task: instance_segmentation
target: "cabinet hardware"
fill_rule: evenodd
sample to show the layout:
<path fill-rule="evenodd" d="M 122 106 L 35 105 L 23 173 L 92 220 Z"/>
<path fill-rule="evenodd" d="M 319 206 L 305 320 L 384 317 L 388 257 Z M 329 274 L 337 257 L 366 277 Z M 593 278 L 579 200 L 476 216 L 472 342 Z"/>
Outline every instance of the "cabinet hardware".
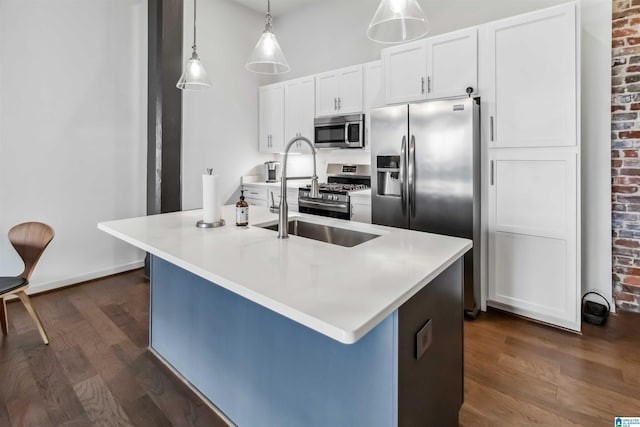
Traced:
<path fill-rule="evenodd" d="M 494 116 L 490 116 L 490 141 L 493 142 L 494 140 Z"/>
<path fill-rule="evenodd" d="M 341 97 L 338 97 L 338 108 L 340 111 L 342 107 L 341 106 L 342 102 Z"/>
<path fill-rule="evenodd" d="M 432 89 L 431 82 L 431 78 L 432 77 L 428 76 L 427 81 L 427 89 L 428 93 L 431 93 Z"/>
<path fill-rule="evenodd" d="M 493 186 L 495 181 L 494 175 L 495 169 L 494 164 L 494 160 L 491 160 L 490 163 L 490 185 Z"/>
<path fill-rule="evenodd" d="M 424 94 L 425 94 L 425 78 L 423 77 L 421 77 L 421 93 Z"/>
<path fill-rule="evenodd" d="M 337 110 L 338 109 L 337 98 L 334 98 L 334 110 Z"/>

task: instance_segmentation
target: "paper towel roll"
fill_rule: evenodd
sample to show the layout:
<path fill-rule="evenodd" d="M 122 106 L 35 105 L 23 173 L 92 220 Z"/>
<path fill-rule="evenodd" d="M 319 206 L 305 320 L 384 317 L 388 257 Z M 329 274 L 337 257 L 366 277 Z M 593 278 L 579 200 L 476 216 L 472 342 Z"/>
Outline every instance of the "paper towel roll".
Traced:
<path fill-rule="evenodd" d="M 211 223 L 219 221 L 221 218 L 221 209 L 219 185 L 219 175 L 212 175 L 206 174 L 202 176 L 203 190 L 203 221 L 206 223 Z"/>

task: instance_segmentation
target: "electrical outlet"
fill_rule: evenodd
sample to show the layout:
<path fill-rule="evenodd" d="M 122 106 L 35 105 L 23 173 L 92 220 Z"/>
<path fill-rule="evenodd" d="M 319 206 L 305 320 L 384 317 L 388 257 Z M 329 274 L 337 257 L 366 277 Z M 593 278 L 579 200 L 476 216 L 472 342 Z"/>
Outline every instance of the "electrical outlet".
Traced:
<path fill-rule="evenodd" d="M 420 359 L 424 354 L 430 346 L 432 341 L 432 319 L 429 319 L 416 335 L 416 359 Z"/>

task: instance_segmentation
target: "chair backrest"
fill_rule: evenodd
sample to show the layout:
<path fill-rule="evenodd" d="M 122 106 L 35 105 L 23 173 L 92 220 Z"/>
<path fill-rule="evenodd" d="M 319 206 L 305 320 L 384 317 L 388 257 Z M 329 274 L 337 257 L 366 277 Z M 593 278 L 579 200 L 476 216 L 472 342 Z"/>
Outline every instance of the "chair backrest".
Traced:
<path fill-rule="evenodd" d="M 24 279 L 29 280 L 34 270 L 36 265 L 42 254 L 55 235 L 53 228 L 46 224 L 38 222 L 26 222 L 12 227 L 9 231 L 8 236 L 11 243 L 25 264 L 25 269 L 21 275 Z"/>

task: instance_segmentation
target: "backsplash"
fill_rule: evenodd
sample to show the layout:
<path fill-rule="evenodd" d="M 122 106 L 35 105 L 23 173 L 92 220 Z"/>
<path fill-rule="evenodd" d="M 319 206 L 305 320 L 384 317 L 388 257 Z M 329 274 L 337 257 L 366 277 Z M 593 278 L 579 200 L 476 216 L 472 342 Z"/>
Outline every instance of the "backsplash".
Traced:
<path fill-rule="evenodd" d="M 317 155 L 317 172 L 321 182 L 326 182 L 327 178 L 326 174 L 327 164 L 332 163 L 370 164 L 370 153 L 364 150 L 358 149 L 349 150 L 343 149 L 341 150 L 318 150 Z M 313 156 L 309 154 L 290 154 L 288 158 L 287 171 L 287 176 L 308 176 L 312 174 L 313 170 Z M 283 162 L 283 156 L 275 154 L 274 159 Z"/>

